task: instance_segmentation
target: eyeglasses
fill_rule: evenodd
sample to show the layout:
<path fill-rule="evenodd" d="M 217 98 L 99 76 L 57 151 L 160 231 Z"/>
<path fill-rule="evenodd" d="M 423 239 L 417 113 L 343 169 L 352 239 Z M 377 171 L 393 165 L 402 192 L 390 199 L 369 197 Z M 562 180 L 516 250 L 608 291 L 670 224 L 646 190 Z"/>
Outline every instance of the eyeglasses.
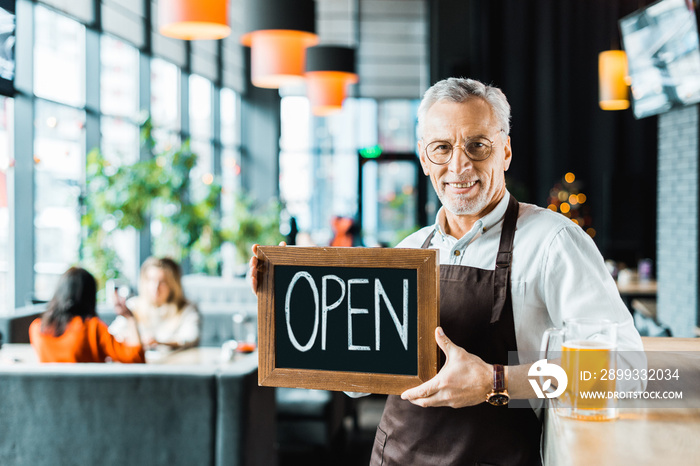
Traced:
<path fill-rule="evenodd" d="M 479 136 L 467 139 L 463 146 L 459 146 L 472 161 L 482 161 L 487 159 L 492 153 L 494 142 L 484 137 Z M 450 142 L 437 140 L 427 144 L 425 148 L 425 154 L 432 163 L 439 165 L 443 165 L 449 163 L 454 153 L 454 147 Z"/>

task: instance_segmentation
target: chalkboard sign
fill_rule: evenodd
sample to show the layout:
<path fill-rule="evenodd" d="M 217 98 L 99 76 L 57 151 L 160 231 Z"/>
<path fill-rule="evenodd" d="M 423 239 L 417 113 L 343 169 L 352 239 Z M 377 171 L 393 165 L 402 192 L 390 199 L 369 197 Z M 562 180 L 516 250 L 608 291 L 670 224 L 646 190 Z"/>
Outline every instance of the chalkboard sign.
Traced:
<path fill-rule="evenodd" d="M 436 250 L 420 249 L 362 248 L 323 248 L 272 246 L 261 246 L 259 250 L 260 270 L 258 304 L 259 360 L 259 384 L 266 386 L 292 387 L 388 394 L 398 394 L 431 378 L 437 373 L 439 351 L 433 335 L 439 323 L 439 264 Z"/>

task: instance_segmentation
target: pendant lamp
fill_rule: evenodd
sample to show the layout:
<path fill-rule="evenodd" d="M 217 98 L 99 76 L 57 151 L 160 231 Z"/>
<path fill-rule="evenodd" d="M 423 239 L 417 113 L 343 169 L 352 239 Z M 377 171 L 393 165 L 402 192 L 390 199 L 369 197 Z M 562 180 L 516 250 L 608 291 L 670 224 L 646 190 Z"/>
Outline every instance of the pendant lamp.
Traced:
<path fill-rule="evenodd" d="M 358 76 L 355 71 L 355 49 L 346 47 L 338 46 L 319 45 L 307 49 L 306 70 L 305 76 L 307 81 L 307 95 L 310 101 L 312 113 L 317 116 L 325 116 L 340 111 L 347 92 L 347 85 L 358 82 Z"/>
<path fill-rule="evenodd" d="M 315 0 L 247 0 L 245 5 L 244 24 L 247 32 L 241 37 L 241 44 L 251 47 L 251 81 L 254 86 L 264 88 L 278 88 L 284 85 L 297 83 L 303 80 L 306 48 L 318 44 L 318 37 L 315 32 Z"/>
<path fill-rule="evenodd" d="M 628 93 L 628 88 L 627 79 L 628 74 L 626 53 L 621 50 L 609 50 L 599 53 L 599 104 L 601 109 L 606 110 L 623 110 L 629 108 L 630 104 Z"/>
<path fill-rule="evenodd" d="M 228 0 L 159 0 L 158 4 L 159 32 L 165 36 L 185 40 L 212 40 L 221 39 L 228 36 L 231 30 L 228 24 Z"/>

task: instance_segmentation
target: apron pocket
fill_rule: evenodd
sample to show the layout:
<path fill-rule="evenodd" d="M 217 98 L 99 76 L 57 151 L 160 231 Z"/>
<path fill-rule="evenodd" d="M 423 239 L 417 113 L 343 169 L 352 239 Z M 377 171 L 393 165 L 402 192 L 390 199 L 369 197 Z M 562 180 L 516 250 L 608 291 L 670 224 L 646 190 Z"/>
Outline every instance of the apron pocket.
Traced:
<path fill-rule="evenodd" d="M 380 466 L 384 464 L 383 455 L 387 437 L 387 435 L 382 429 L 378 427 L 376 433 L 371 458 L 371 466 Z"/>

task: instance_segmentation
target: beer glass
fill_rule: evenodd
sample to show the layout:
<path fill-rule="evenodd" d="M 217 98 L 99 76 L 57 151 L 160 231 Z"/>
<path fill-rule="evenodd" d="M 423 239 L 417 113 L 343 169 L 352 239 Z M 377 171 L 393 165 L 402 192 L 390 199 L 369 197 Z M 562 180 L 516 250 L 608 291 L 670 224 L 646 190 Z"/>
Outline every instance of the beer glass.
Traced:
<path fill-rule="evenodd" d="M 235 312 L 232 317 L 233 321 L 233 337 L 238 343 L 237 351 L 247 353 L 255 350 L 257 342 L 257 327 L 254 315 L 243 312 Z"/>
<path fill-rule="evenodd" d="M 548 329 L 543 336 L 542 350 L 546 359 L 560 365 L 567 375 L 568 381 L 565 391 L 554 403 L 559 414 L 576 419 L 598 421 L 614 420 L 618 417 L 615 379 L 616 361 L 615 352 L 617 344 L 617 324 L 607 320 L 582 318 L 565 320 L 562 329 Z"/>

